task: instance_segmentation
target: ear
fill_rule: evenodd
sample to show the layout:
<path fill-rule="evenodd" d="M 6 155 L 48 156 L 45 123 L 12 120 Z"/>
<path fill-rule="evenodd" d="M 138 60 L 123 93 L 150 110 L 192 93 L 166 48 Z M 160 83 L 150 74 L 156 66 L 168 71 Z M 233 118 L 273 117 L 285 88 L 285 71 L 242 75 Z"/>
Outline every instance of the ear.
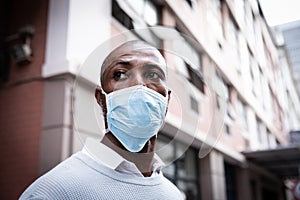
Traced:
<path fill-rule="evenodd" d="M 101 106 L 103 114 L 105 127 L 105 128 L 109 127 L 107 125 L 106 115 L 107 113 L 106 98 L 105 94 L 103 94 L 102 89 L 100 86 L 97 86 L 95 90 L 95 97 L 97 101 L 97 103 Z"/>
<path fill-rule="evenodd" d="M 169 103 L 171 96 L 171 89 L 168 89 L 168 103 Z"/>
<path fill-rule="evenodd" d="M 165 115 L 167 115 L 168 110 L 168 106 L 171 98 L 171 91 L 172 90 L 168 89 L 168 103 Z"/>
<path fill-rule="evenodd" d="M 104 116 L 105 115 L 106 115 L 107 108 L 106 105 L 106 97 L 104 93 L 103 95 L 102 88 L 99 86 L 97 86 L 95 90 L 95 97 L 97 101 L 97 102 L 102 108 Z"/>

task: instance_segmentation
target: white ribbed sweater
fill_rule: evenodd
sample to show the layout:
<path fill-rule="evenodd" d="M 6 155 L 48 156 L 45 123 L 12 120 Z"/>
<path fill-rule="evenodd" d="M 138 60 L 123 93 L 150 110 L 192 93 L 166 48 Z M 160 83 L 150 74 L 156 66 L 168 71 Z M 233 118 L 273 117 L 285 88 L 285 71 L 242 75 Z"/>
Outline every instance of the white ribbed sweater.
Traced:
<path fill-rule="evenodd" d="M 68 199 L 72 200 L 81 199 L 100 199 L 115 200 L 122 199 L 126 200 L 130 199 L 139 200 L 175 200 L 183 199 L 182 195 L 178 189 L 167 179 L 166 179 L 161 172 L 158 176 L 150 177 L 137 177 L 118 172 L 114 170 L 101 165 L 96 162 L 88 156 L 81 152 L 78 152 L 66 160 L 38 179 L 24 191 L 19 200 L 30 199 L 47 199 L 52 200 L 57 199 L 61 200 Z"/>

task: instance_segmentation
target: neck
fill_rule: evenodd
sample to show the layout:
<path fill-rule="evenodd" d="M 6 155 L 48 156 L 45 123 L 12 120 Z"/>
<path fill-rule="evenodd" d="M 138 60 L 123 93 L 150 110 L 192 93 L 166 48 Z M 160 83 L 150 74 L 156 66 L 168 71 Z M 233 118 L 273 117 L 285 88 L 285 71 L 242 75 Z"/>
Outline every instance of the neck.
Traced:
<path fill-rule="evenodd" d="M 156 138 L 156 137 L 151 138 L 145 145 L 141 151 L 136 153 L 132 152 L 130 152 L 124 148 L 124 146 L 109 132 L 103 137 L 102 142 L 104 144 L 115 151 L 125 159 L 131 162 L 133 162 L 144 176 L 147 177 L 151 176 L 152 172 L 151 170 L 152 168 L 154 153 Z"/>

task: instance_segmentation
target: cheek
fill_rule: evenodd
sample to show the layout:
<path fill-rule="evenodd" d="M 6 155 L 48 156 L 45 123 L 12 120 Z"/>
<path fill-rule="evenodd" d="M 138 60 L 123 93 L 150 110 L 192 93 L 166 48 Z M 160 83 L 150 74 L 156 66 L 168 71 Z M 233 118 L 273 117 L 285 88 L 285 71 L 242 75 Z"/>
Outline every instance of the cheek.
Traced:
<path fill-rule="evenodd" d="M 167 96 L 167 90 L 165 86 L 163 85 L 158 85 L 160 86 L 156 85 L 147 85 L 147 87 L 163 95 L 163 96 Z"/>
<path fill-rule="evenodd" d="M 120 81 L 111 83 L 110 86 L 111 91 L 114 91 L 130 87 L 136 85 L 134 84 L 133 84 L 129 81 L 131 80 L 127 80 L 123 81 Z"/>
<path fill-rule="evenodd" d="M 128 87 L 129 87 L 126 83 L 125 81 L 116 81 L 112 79 L 110 80 L 105 81 L 103 85 L 102 86 L 105 92 L 108 93 L 121 89 Z"/>
<path fill-rule="evenodd" d="M 158 92 L 164 96 L 167 96 L 168 94 L 168 88 L 166 82 L 161 81 L 159 85 L 156 85 L 157 87 Z"/>

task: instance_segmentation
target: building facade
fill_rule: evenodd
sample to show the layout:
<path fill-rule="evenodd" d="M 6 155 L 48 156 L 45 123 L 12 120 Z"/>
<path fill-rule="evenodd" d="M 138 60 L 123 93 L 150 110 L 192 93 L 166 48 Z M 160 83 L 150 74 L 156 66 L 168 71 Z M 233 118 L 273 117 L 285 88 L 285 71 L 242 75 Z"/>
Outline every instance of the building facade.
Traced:
<path fill-rule="evenodd" d="M 291 67 L 292 73 L 293 71 L 293 76 L 297 84 L 298 94 L 300 91 L 300 84 L 299 86 L 300 80 L 300 61 L 299 57 L 300 53 L 299 47 L 300 49 L 300 38 L 299 40 L 300 32 L 300 20 L 298 20 L 286 24 L 280 25 L 273 28 L 278 30 L 282 33 L 282 37 L 284 42 L 287 55 L 288 56 Z"/>
<path fill-rule="evenodd" d="M 279 148 L 289 144 L 289 131 L 299 129 L 299 99 L 289 73 L 288 61 L 283 53 L 276 46 L 264 19 L 258 1 L 254 0 L 231 1 L 227 0 L 98 0 L 82 1 L 76 0 L 54 1 L 40 1 L 32 0 L 21 3 L 15 0 L 11 1 L 2 1 L 3 19 L 1 26 L 1 82 L 0 86 L 1 106 L 1 125 L 4 138 L 1 151 L 4 164 L 1 164 L 1 199 L 15 199 L 35 179 L 75 152 L 81 149 L 87 136 L 98 139 L 102 136 L 103 124 L 100 110 L 94 98 L 94 90 L 99 81 L 101 48 L 111 48 L 119 42 L 136 38 L 145 40 L 159 48 L 165 57 L 168 65 L 168 83 L 173 92 L 165 125 L 159 134 L 158 153 L 166 163 L 164 174 L 181 189 L 188 199 L 223 200 L 230 199 L 285 199 L 286 193 L 285 179 L 293 179 L 296 175 L 279 175 L 249 157 L 253 152 Z M 28 45 L 34 54 L 27 63 L 19 63 L 14 57 L 8 58 L 6 51 L 15 46 L 15 42 Z M 35 29 L 33 36 L 24 41 L 21 28 L 28 24 Z M 93 65 L 88 60 L 95 58 L 99 64 Z"/>

